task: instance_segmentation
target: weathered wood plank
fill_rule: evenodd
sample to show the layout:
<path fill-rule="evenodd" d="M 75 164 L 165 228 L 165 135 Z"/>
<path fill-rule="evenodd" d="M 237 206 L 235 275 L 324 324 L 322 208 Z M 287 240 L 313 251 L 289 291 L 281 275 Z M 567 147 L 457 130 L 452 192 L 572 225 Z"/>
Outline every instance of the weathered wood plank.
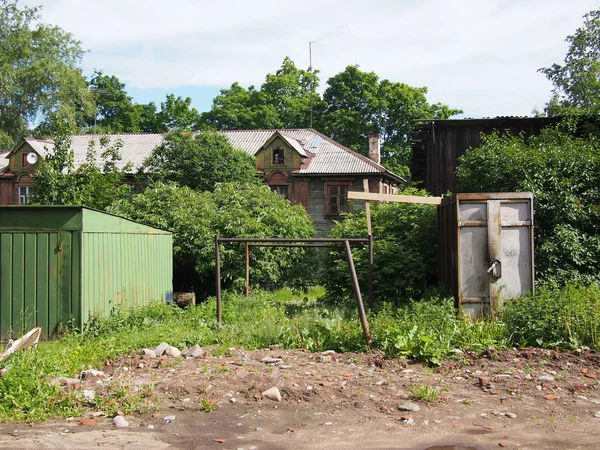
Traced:
<path fill-rule="evenodd" d="M 441 202 L 441 197 L 428 197 L 414 196 L 390 194 L 382 194 L 348 191 L 348 199 L 353 199 L 373 201 L 392 202 L 418 203 L 439 205 Z"/>

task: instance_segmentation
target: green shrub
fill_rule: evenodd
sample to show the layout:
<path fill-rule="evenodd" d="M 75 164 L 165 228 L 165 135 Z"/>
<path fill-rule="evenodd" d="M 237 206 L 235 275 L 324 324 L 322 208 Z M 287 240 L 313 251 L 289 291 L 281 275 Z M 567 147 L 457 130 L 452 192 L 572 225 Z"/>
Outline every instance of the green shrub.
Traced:
<path fill-rule="evenodd" d="M 109 210 L 114 213 L 173 232 L 174 268 L 174 286 L 176 290 L 195 290 L 197 297 L 201 299 L 214 292 L 215 278 L 215 234 L 224 237 L 282 237 L 306 238 L 314 236 L 314 228 L 308 215 L 302 206 L 292 206 L 287 200 L 271 191 L 268 187 L 255 184 L 222 183 L 216 186 L 213 192 L 199 192 L 172 184 L 157 183 L 129 201 L 116 202 Z M 305 251 L 297 248 L 276 248 L 256 247 L 251 250 L 251 283 L 253 287 L 271 287 L 293 282 L 303 267 Z M 244 244 L 227 244 L 220 246 L 223 288 L 233 287 L 241 290 L 245 283 Z"/>
<path fill-rule="evenodd" d="M 559 287 L 571 281 L 586 283 L 600 282 L 600 273 L 595 266 L 600 259 L 600 170 L 600 150 L 594 138 L 584 139 L 573 137 L 567 128 L 568 124 L 562 124 L 554 128 L 547 128 L 538 136 L 531 137 L 503 135 L 496 133 L 482 137 L 481 147 L 467 151 L 461 158 L 457 173 L 461 192 L 490 192 L 529 191 L 534 193 L 536 278 L 543 284 Z"/>
<path fill-rule="evenodd" d="M 432 205 L 404 203 L 373 204 L 371 212 L 374 243 L 374 297 L 376 302 L 396 302 L 420 296 L 424 291 L 429 277 L 434 277 L 437 272 L 436 257 L 436 208 Z M 352 298 L 352 287 L 345 252 L 336 250 L 329 253 L 322 283 L 327 289 L 329 297 L 334 301 L 343 302 Z M 350 214 L 334 226 L 330 235 L 335 238 L 350 237 L 367 237 L 367 225 L 364 211 Z M 357 246 L 353 251 L 354 261 L 361 288 L 366 291 L 368 278 L 368 247 Z M 424 191 L 411 189 L 402 193 L 409 195 L 425 195 Z"/>
<path fill-rule="evenodd" d="M 506 332 L 510 337 L 512 343 L 521 346 L 536 346 L 550 348 L 574 348 L 585 346 L 598 349 L 600 342 L 600 287 L 597 283 L 586 287 L 578 284 L 569 284 L 562 289 L 540 288 L 535 295 L 520 298 L 506 304 L 504 312 L 504 321 L 506 325 Z"/>

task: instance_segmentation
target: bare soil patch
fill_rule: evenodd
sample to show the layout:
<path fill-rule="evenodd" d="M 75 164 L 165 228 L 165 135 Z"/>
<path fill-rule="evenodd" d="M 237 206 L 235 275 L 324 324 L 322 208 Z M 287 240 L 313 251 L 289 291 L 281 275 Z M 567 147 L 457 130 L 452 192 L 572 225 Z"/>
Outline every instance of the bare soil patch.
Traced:
<path fill-rule="evenodd" d="M 93 409 L 74 421 L 57 420 L 35 425 L 7 424 L 0 425 L 0 448 L 35 449 L 39 448 L 194 449 L 334 449 L 356 448 L 423 449 L 437 445 L 467 445 L 481 449 L 504 448 L 539 449 L 600 449 L 600 418 L 594 417 L 600 406 L 597 376 L 600 377 L 600 353 L 585 349 L 577 352 L 549 351 L 529 348 L 506 351 L 488 351 L 481 354 L 463 353 L 435 368 L 400 359 L 387 359 L 380 353 L 330 355 L 331 359 L 301 350 L 269 350 L 251 351 L 235 348 L 225 356 L 212 356 L 209 351 L 204 359 L 163 358 L 148 360 L 133 355 L 114 361 L 103 369 L 114 378 L 135 387 L 154 386 L 153 409 L 146 413 L 127 416 L 130 428 L 116 430 L 110 417 L 96 417 L 96 421 L 79 422 L 92 416 Z M 434 403 L 414 399 L 412 393 L 417 385 L 439 389 L 439 397 Z M 282 402 L 264 399 L 261 393 L 274 386 L 279 387 Z M 104 387 L 89 379 L 82 387 L 100 392 Z M 399 408 L 407 402 L 418 404 L 420 411 L 404 411 Z M 266 358 L 281 358 L 281 363 L 262 362 Z M 175 416 L 174 420 L 165 420 L 165 416 Z"/>

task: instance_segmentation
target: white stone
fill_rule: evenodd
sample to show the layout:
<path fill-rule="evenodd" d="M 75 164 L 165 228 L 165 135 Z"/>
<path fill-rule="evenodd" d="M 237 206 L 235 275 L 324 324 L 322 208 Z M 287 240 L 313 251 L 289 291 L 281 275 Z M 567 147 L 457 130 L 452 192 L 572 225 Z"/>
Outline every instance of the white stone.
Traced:
<path fill-rule="evenodd" d="M 145 359 L 149 359 L 156 358 L 156 354 L 154 350 L 145 348 L 140 351 L 140 355 Z"/>
<path fill-rule="evenodd" d="M 201 358 L 204 356 L 204 352 L 201 347 L 197 344 L 190 348 L 183 351 L 182 354 L 185 357 L 197 358 Z"/>
<path fill-rule="evenodd" d="M 82 379 L 103 378 L 107 378 L 108 376 L 102 371 L 97 370 L 93 369 L 89 369 L 81 372 L 81 377 Z"/>
<path fill-rule="evenodd" d="M 181 356 L 181 354 L 180 350 L 175 347 L 171 346 L 169 346 L 165 352 L 166 355 L 169 356 L 173 357 L 177 357 Z"/>
<path fill-rule="evenodd" d="M 154 425 L 151 424 L 147 426 L 147 428 L 152 430 L 153 428 L 154 430 Z"/>
<path fill-rule="evenodd" d="M 113 424 L 114 424 L 116 428 L 125 428 L 129 427 L 129 422 L 127 422 L 123 416 L 118 415 L 113 418 Z"/>
<path fill-rule="evenodd" d="M 263 392 L 262 395 L 265 398 L 274 401 L 281 402 L 281 394 L 278 388 L 277 387 L 273 387 Z"/>
<path fill-rule="evenodd" d="M 95 393 L 93 390 L 89 390 L 85 389 L 83 392 L 83 395 L 85 399 L 89 402 L 91 402 L 93 401 L 95 397 Z"/>
<path fill-rule="evenodd" d="M 420 407 L 416 404 L 411 402 L 407 402 L 400 406 L 399 405 L 399 409 L 403 411 L 410 411 L 415 412 L 420 411 Z"/>
<path fill-rule="evenodd" d="M 164 354 L 167 349 L 169 348 L 169 344 L 165 343 L 167 342 L 163 342 L 159 344 L 154 350 L 156 356 L 160 356 Z"/>
<path fill-rule="evenodd" d="M 163 418 L 166 421 L 171 421 L 175 420 L 176 417 L 173 415 L 168 415 Z"/>
<path fill-rule="evenodd" d="M 537 381 L 542 382 L 547 382 L 547 383 L 556 381 L 555 380 L 555 378 L 553 376 L 549 375 L 543 375 L 539 377 L 538 376 Z"/>

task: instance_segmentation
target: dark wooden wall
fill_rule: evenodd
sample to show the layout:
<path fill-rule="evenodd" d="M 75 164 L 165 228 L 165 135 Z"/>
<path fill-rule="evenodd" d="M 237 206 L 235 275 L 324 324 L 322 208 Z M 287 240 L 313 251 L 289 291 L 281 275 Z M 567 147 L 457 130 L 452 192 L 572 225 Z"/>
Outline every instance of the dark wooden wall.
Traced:
<path fill-rule="evenodd" d="M 412 135 L 412 156 L 411 173 L 413 181 L 434 195 L 441 195 L 450 192 L 455 193 L 460 192 L 455 176 L 458 160 L 470 147 L 479 147 L 481 133 L 489 134 L 496 130 L 500 132 L 509 131 L 513 136 L 523 132 L 528 136 L 539 134 L 541 129 L 557 122 L 558 118 L 539 117 L 527 118 L 508 118 L 438 120 L 425 123 L 415 128 Z"/>

